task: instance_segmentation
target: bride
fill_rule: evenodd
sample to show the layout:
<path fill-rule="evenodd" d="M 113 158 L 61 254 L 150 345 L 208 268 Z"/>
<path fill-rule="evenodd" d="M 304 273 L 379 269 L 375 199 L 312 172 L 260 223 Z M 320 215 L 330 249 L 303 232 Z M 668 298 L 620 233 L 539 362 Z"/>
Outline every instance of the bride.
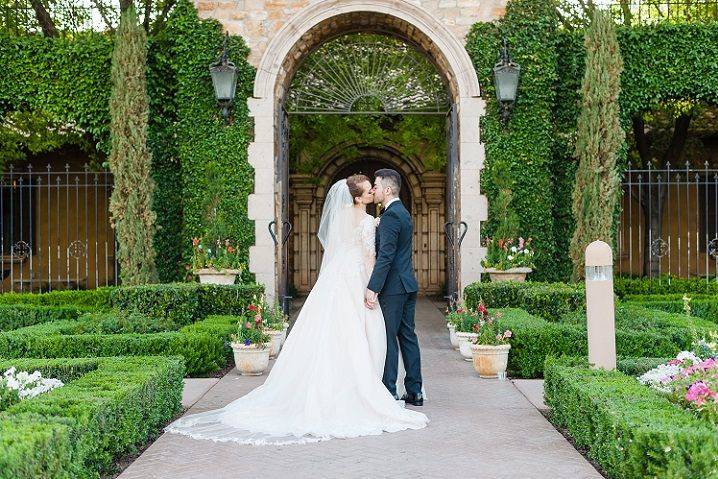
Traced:
<path fill-rule="evenodd" d="M 336 438 L 347 438 L 426 427 L 428 420 L 425 415 L 405 408 L 403 402 L 397 401 L 381 382 L 386 351 L 386 335 L 383 316 L 379 308 L 367 309 L 364 304 L 364 294 L 375 259 L 375 220 L 366 211 L 366 206 L 374 201 L 369 179 L 363 175 L 355 175 L 334 184 L 327 195 L 318 232 L 324 251 L 319 277 L 300 312 L 281 353 L 263 385 L 220 409 L 183 417 L 168 426 L 165 430 L 197 438 L 257 445 L 266 444 L 278 445 L 314 442 Z"/>

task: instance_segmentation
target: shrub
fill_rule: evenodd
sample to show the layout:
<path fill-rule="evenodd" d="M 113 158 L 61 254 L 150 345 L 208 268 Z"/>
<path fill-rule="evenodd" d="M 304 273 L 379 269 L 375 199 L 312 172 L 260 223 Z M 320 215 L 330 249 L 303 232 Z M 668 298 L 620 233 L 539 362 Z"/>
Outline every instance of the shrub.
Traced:
<path fill-rule="evenodd" d="M 510 282 L 477 282 L 466 287 L 464 294 L 467 308 L 475 308 L 482 299 L 489 308 L 520 308 L 539 316 L 549 321 L 556 321 L 563 315 L 570 312 L 583 309 L 585 301 L 585 294 L 581 286 L 562 283 L 549 283 L 529 282 L 523 283 L 508 281 Z"/>
<path fill-rule="evenodd" d="M 614 280 L 614 290 L 617 295 L 622 298 L 628 295 L 665 294 L 701 293 L 708 294 L 718 294 L 718 282 L 714 281 L 707 281 L 701 278 L 676 278 L 664 277 L 648 279 L 649 278 L 638 278 L 616 277 Z"/>
<path fill-rule="evenodd" d="M 230 333 L 236 329 L 236 318 L 226 317 L 210 317 L 206 320 L 175 331 L 156 332 L 151 334 L 123 333 L 115 334 L 102 329 L 102 323 L 106 318 L 95 316 L 88 316 L 76 321 L 58 321 L 24 328 L 0 334 L 0 357 L 11 358 L 33 357 L 38 358 L 136 356 L 152 355 L 173 356 L 180 356 L 184 358 L 188 376 L 205 375 L 218 370 L 225 366 L 229 353 L 226 343 Z"/>
<path fill-rule="evenodd" d="M 498 325 L 512 331 L 511 346 L 508 369 L 512 375 L 520 377 L 541 377 L 545 359 L 550 356 L 587 356 L 587 334 L 585 324 L 585 316 L 578 315 L 560 322 L 550 322 L 519 309 L 504 309 Z M 695 318 L 658 312 L 652 328 L 646 316 L 654 312 L 639 308 L 619 310 L 616 316 L 616 342 L 617 354 L 626 357 L 671 357 L 682 349 L 689 348 L 694 337 L 693 331 L 706 331 L 700 327 L 706 322 L 696 322 Z"/>
<path fill-rule="evenodd" d="M 210 314 L 241 314 L 250 303 L 253 297 L 263 292 L 262 286 L 253 284 L 224 286 L 193 283 L 173 283 L 169 284 L 147 285 L 115 288 L 111 294 L 111 305 L 127 311 L 135 311 L 156 318 L 164 318 L 169 319 L 179 324 L 187 324 L 201 319 Z"/>
<path fill-rule="evenodd" d="M 53 291 L 39 294 L 31 293 L 10 293 L 0 294 L 0 304 L 29 304 L 51 306 L 66 306 L 70 305 L 79 306 L 83 306 L 95 309 L 105 309 L 109 308 L 110 302 L 110 292 L 115 288 L 109 287 L 101 287 L 93 290 L 75 290 Z"/>
<path fill-rule="evenodd" d="M 664 397 L 625 374 L 600 370 L 591 370 L 574 362 L 549 358 L 545 364 L 545 396 L 547 405 L 552 409 L 551 420 L 560 427 L 567 429 L 579 447 L 587 447 L 589 456 L 600 464 L 610 476 L 630 479 L 647 477 L 684 478 L 693 477 L 716 478 L 718 469 L 718 436 L 713 425 L 677 407 Z"/>
<path fill-rule="evenodd" d="M 38 306 L 31 304 L 24 304 L 20 303 L 15 305 L 0 305 L 0 331 L 7 331 L 29 326 L 58 320 L 75 319 L 81 315 L 91 310 L 91 308 L 78 306 Z"/>
<path fill-rule="evenodd" d="M 61 359 L 51 360 L 25 359 L 0 362 L 0 369 L 6 369 L 13 365 L 26 369 L 38 369 L 68 381 L 64 386 L 35 398 L 15 404 L 0 414 L 0 478 L 33 479 L 42 477 L 63 478 L 76 477 L 91 478 L 112 472 L 113 459 L 135 451 L 181 410 L 183 366 L 179 358 L 145 357 L 128 358 L 80 359 Z"/>
<path fill-rule="evenodd" d="M 634 304 L 642 306 L 649 309 L 653 309 L 673 313 L 684 313 L 684 306 L 683 295 L 657 295 L 653 296 L 628 296 L 629 300 L 625 304 Z M 698 297 L 688 296 L 691 298 L 689 304 L 691 311 L 691 315 L 715 322 L 718 322 L 718 300 L 714 297 Z"/>

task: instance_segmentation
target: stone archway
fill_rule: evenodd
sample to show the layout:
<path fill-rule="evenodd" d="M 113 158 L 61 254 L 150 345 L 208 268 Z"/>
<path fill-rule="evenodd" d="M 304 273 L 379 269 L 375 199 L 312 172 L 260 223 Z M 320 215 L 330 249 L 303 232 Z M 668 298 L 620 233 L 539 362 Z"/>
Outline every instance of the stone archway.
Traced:
<path fill-rule="evenodd" d="M 392 146 L 342 145 L 331 150 L 322 160 L 320 169 L 309 174 L 295 174 L 290 176 L 290 194 L 292 199 L 290 215 L 293 228 L 288 248 L 290 272 L 289 279 L 293 291 L 300 295 L 308 293 L 316 280 L 321 262 L 321 249 L 315 234 L 318 226 L 325 195 L 331 185 L 340 178 L 356 172 L 360 172 L 370 175 L 379 167 L 394 168 L 402 174 L 404 193 L 402 198 L 412 215 L 414 224 L 414 264 L 420 289 L 423 294 L 435 295 L 443 291 L 445 280 L 445 263 L 443 259 L 446 245 L 442 232 L 445 216 L 445 176 L 444 172 L 426 171 L 420 159 L 402 155 L 399 149 Z M 347 157 L 344 153 L 348 147 L 358 150 L 358 155 Z"/>
<path fill-rule="evenodd" d="M 276 165 L 282 149 L 280 132 L 282 128 L 281 106 L 293 74 L 307 54 L 327 40 L 343 34 L 364 31 L 387 33 L 401 38 L 426 53 L 446 80 L 451 92 L 456 113 L 456 178 L 450 187 L 457 196 L 454 220 L 469 223 L 469 230 L 457 259 L 458 289 L 480 278 L 480 260 L 484 253 L 480 245 L 480 222 L 486 219 L 486 198 L 480 194 L 479 177 L 483 164 L 484 150 L 479 137 L 479 119 L 484 110 L 484 101 L 480 98 L 478 80 L 469 56 L 460 41 L 437 19 L 421 8 L 405 0 L 320 0 L 305 7 L 294 15 L 277 33 L 267 47 L 258 68 L 254 88 L 254 97 L 248 100 L 250 113 L 254 120 L 255 139 L 249 146 L 249 162 L 255 169 L 255 191 L 249 196 L 248 215 L 255 223 L 255 245 L 250 248 L 250 271 L 255 273 L 258 282 L 264 284 L 269 298 L 276 294 L 285 249 L 274 244 L 267 231 L 273 221 L 281 225 L 287 214 L 282 208 L 288 179 Z M 280 228 L 278 238 L 284 235 Z"/>

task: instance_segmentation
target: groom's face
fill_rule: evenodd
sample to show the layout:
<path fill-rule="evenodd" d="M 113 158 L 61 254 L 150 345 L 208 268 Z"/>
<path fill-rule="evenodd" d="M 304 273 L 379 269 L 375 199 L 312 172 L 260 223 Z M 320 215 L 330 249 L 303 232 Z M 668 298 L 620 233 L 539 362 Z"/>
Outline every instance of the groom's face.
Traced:
<path fill-rule="evenodd" d="M 382 185 L 381 178 L 377 177 L 374 182 L 373 192 L 374 196 L 374 203 L 384 203 L 384 193 Z"/>

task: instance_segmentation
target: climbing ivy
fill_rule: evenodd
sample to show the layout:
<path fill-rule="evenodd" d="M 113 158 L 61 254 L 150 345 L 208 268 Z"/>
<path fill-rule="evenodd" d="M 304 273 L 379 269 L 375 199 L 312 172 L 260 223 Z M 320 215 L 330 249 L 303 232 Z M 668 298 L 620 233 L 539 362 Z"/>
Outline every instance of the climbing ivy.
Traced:
<path fill-rule="evenodd" d="M 498 193 L 497 179 L 508 172 L 509 186 L 513 192 L 512 205 L 519 217 L 521 235 L 533 238 L 536 251 L 536 269 L 532 279 L 543 280 L 556 278 L 559 274 L 554 258 L 556 250 L 552 212 L 554 202 L 551 166 L 553 157 L 553 111 L 555 100 L 556 67 L 558 59 L 555 42 L 557 21 L 553 3 L 528 0 L 515 0 L 508 4 L 505 17 L 495 22 L 475 24 L 467 37 L 467 48 L 476 68 L 487 109 L 481 123 L 482 140 L 485 144 L 486 160 L 481 182 L 483 191 L 489 198 L 489 220 L 483 230 L 489 237 L 497 226 L 492 219 L 492 200 Z M 501 122 L 492 79 L 492 68 L 497 59 L 502 36 L 507 38 L 512 58 L 522 66 L 518 97 L 506 126 Z"/>

